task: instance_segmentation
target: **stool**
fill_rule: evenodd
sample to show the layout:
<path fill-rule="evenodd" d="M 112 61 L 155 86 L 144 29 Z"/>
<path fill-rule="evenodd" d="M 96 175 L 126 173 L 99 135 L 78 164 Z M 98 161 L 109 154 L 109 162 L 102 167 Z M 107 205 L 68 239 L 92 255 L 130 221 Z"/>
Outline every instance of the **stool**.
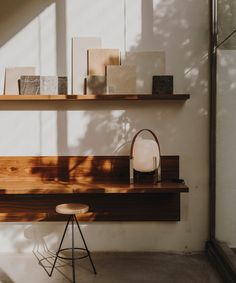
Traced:
<path fill-rule="evenodd" d="M 73 261 L 72 262 L 73 279 L 73 283 L 75 283 L 75 260 L 78 259 L 83 259 L 81 258 L 89 257 L 90 262 L 92 266 L 95 275 L 96 274 L 97 274 L 96 270 L 86 243 L 79 224 L 76 217 L 76 214 L 81 214 L 85 213 L 89 210 L 89 206 L 84 204 L 76 203 L 69 203 L 67 204 L 61 204 L 56 206 L 56 212 L 60 214 L 69 215 L 69 216 L 63 235 L 54 261 L 52 269 L 49 275 L 51 277 L 56 264 L 58 258 L 69 260 Z M 61 249 L 64 238 L 70 222 L 71 222 L 72 226 L 72 248 L 69 248 Z M 85 248 L 78 248 L 74 247 L 74 222 L 76 222 L 79 231 Z M 72 250 L 72 258 L 60 256 L 59 253 L 66 250 Z M 79 257 L 75 257 L 74 252 L 74 250 L 79 250 L 86 251 L 86 255 Z"/>

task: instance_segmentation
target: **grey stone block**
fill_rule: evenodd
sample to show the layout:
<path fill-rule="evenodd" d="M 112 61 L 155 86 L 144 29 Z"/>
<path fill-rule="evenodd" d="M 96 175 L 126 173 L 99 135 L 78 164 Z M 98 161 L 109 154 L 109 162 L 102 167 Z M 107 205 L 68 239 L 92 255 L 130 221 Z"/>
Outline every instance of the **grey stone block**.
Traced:
<path fill-rule="evenodd" d="M 152 93 L 153 94 L 173 94 L 173 76 L 169 75 L 162 75 L 160 76 L 153 76 Z"/>
<path fill-rule="evenodd" d="M 21 76 L 20 83 L 20 94 L 25 95 L 39 95 L 37 94 L 46 95 L 50 95 L 67 94 L 67 77 L 46 76 Z"/>
<path fill-rule="evenodd" d="M 67 77 L 58 77 L 58 94 L 68 94 L 68 82 Z"/>
<path fill-rule="evenodd" d="M 98 94 L 96 95 L 102 94 L 106 94 L 107 92 L 106 77 L 104 76 L 88 76 L 86 79 L 86 94 Z"/>
<path fill-rule="evenodd" d="M 25 95 L 38 95 L 40 92 L 40 76 L 21 76 L 20 79 L 20 94 Z"/>
<path fill-rule="evenodd" d="M 63 94 L 67 94 L 67 77 L 46 76 L 45 76 L 41 76 L 40 79 L 40 94 L 43 95 L 52 95 Z"/>

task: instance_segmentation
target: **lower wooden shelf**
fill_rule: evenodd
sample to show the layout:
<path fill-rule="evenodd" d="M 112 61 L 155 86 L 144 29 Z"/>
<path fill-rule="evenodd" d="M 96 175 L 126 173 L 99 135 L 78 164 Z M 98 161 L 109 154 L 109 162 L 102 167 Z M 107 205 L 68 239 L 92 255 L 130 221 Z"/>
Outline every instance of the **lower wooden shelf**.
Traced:
<path fill-rule="evenodd" d="M 165 221 L 180 221 L 180 193 L 146 193 L 120 194 L 114 193 L 110 194 L 102 193 L 91 193 L 89 194 L 65 194 L 55 195 L 51 194 L 43 195 L 1 195 L 0 200 L 0 221 L 5 222 L 16 222 L 39 221 L 61 221 L 66 219 L 66 216 L 60 215 L 55 212 L 55 206 L 62 203 L 79 202 L 84 203 L 89 205 L 90 211 L 81 217 L 77 216 L 80 221 Z"/>

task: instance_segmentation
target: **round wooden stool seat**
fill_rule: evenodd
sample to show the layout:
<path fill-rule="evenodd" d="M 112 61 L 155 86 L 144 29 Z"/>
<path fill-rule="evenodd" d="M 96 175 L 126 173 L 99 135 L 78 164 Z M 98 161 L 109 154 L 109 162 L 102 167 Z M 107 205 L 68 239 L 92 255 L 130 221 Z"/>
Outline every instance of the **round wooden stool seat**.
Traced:
<path fill-rule="evenodd" d="M 61 204 L 56 206 L 56 212 L 60 214 L 68 214 L 66 215 L 81 214 L 85 213 L 89 210 L 89 206 L 85 204 L 77 203 L 68 203 L 66 204 Z"/>

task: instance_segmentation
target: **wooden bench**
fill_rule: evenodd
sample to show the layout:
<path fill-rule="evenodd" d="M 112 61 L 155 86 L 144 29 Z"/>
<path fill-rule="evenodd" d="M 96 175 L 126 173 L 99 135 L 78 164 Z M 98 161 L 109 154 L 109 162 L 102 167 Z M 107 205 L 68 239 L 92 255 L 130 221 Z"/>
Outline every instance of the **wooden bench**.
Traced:
<path fill-rule="evenodd" d="M 129 156 L 89 156 L 85 157 L 77 156 L 66 156 L 58 157 L 0 157 L 0 221 L 56 221 L 65 220 L 64 216 L 56 213 L 55 208 L 59 203 L 80 202 L 90 205 L 90 211 L 82 216 L 79 220 L 86 221 L 180 221 L 180 193 L 184 192 L 188 192 L 188 187 L 183 183 L 172 181 L 179 179 L 179 156 L 161 156 L 161 173 L 163 181 L 155 185 L 151 184 L 129 184 Z"/>

